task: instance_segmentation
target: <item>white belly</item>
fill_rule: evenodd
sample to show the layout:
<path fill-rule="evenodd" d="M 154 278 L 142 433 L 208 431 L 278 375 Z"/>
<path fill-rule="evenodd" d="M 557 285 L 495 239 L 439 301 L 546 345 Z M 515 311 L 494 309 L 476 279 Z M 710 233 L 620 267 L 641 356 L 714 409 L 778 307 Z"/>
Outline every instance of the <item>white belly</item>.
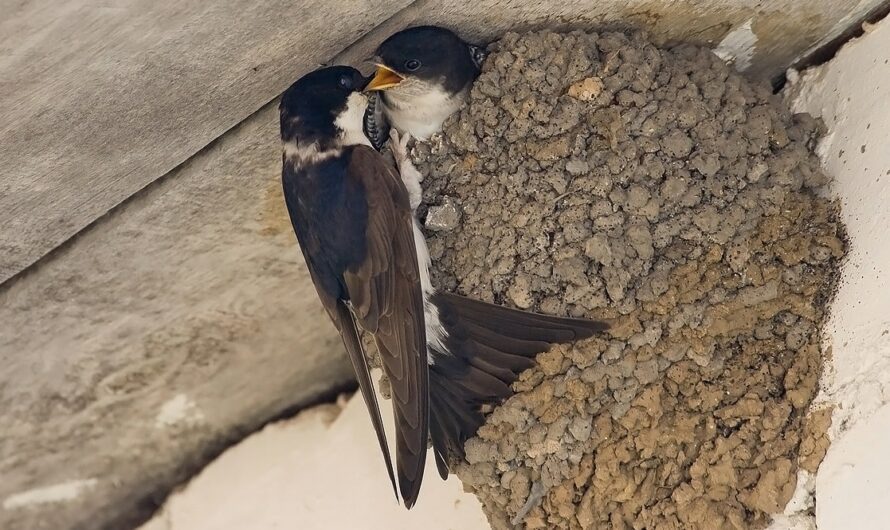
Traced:
<path fill-rule="evenodd" d="M 425 140 L 435 133 L 440 131 L 443 123 L 447 118 L 461 107 L 467 93 L 449 95 L 440 89 L 428 89 L 419 94 L 414 94 L 415 90 L 400 91 L 400 87 L 387 92 L 384 104 L 384 108 L 388 121 L 402 133 L 408 133 L 416 139 Z"/>
<path fill-rule="evenodd" d="M 432 286 L 429 272 L 430 260 L 428 248 L 416 217 L 413 223 L 413 232 L 424 302 L 425 321 L 427 344 L 435 347 L 438 351 L 443 352 L 447 351 L 443 343 L 448 334 L 440 320 L 438 309 L 430 300 L 435 291 Z M 428 350 L 428 364 L 434 364 L 434 358 L 432 352 Z"/>

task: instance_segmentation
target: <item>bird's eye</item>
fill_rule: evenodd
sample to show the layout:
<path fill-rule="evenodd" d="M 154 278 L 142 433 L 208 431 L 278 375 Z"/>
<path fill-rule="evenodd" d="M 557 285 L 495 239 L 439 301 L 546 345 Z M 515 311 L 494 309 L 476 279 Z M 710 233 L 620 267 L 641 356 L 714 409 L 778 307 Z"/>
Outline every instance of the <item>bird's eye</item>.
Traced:
<path fill-rule="evenodd" d="M 347 76 L 343 76 L 339 79 L 339 83 L 341 87 L 348 89 L 352 89 L 353 87 L 353 83 L 351 78 Z"/>
<path fill-rule="evenodd" d="M 421 66 L 421 62 L 418 60 L 414 59 L 410 59 L 405 62 L 405 69 L 408 71 L 413 71 L 411 72 L 418 70 Z"/>

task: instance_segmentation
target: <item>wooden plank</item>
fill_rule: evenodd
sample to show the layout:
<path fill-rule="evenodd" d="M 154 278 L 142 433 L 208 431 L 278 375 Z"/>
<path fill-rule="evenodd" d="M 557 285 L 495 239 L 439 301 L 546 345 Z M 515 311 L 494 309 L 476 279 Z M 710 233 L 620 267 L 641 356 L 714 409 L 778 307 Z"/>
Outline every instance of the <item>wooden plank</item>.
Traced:
<path fill-rule="evenodd" d="M 26 268 L 129 196 L 166 173 L 281 92 L 296 77 L 328 59 L 375 26 L 394 30 L 410 23 L 429 22 L 447 24 L 476 39 L 490 39 L 508 29 L 557 23 L 581 26 L 623 23 L 647 28 L 657 40 L 716 44 L 731 30 L 750 20 L 757 40 L 751 72 L 774 76 L 805 51 L 837 34 L 883 0 L 866 0 L 855 5 L 826 0 L 780 0 L 761 10 L 757 0 L 689 2 L 567 0 L 562 2 L 529 2 L 525 0 L 482 0 L 456 3 L 437 0 L 285 1 L 234 0 L 230 2 L 113 0 L 97 6 L 84 0 L 0 1 L 0 151 L 0 284 Z"/>
<path fill-rule="evenodd" d="M 285 411 L 301 406 L 353 380 L 354 374 L 339 337 L 319 301 L 299 251 L 281 195 L 277 101 L 272 101 L 177 169 L 87 228 L 71 243 L 0 289 L 0 478 L 0 529 L 59 530 L 132 528 L 150 515 L 154 506 L 145 499 L 161 499 L 223 447 Z M 37 492 L 71 482 L 91 484 L 72 499 L 56 503 L 31 503 Z M 360 38 L 333 61 L 353 65 L 371 53 L 379 37 Z"/>
<path fill-rule="evenodd" d="M 161 496 L 195 470 L 215 451 L 291 407 L 304 405 L 354 377 L 340 340 L 318 300 L 299 252 L 281 196 L 277 108 L 267 106 L 172 174 L 89 227 L 69 245 L 0 290 L 0 475 L 0 529 L 79 529 L 132 528 L 152 510 L 142 499 Z M 5 499 L 69 481 L 89 481 L 94 485 L 69 502 L 4 507 Z"/>
<path fill-rule="evenodd" d="M 98 3 L 81 0 L 38 0 L 27 2 L 0 0 L 0 145 L 0 282 L 7 280 L 58 246 L 123 200 L 171 170 L 283 91 L 296 77 L 335 56 L 342 49 L 411 2 L 408 0 L 297 1 L 290 0 L 209 2 L 198 0 L 114 0 Z"/>

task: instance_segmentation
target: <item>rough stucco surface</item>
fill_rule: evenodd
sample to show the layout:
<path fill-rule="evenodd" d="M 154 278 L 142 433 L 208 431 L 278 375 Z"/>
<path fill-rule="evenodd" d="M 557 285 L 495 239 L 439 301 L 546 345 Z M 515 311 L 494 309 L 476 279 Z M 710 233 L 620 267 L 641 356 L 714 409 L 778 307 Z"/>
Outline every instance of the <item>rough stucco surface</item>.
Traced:
<path fill-rule="evenodd" d="M 285 409 L 303 404 L 353 377 L 333 326 L 327 325 L 303 265 L 279 193 L 276 109 L 270 107 L 112 216 L 103 220 L 48 262 L 0 292 L 0 367 L 0 528 L 13 530 L 122 528 L 132 519 L 149 515 L 171 485 L 184 479 L 211 453 L 242 437 Z M 68 502 L 42 502 L 41 489 L 71 482 L 85 486 Z"/>
<path fill-rule="evenodd" d="M 820 142 L 819 151 L 824 168 L 836 177 L 830 191 L 842 202 L 842 217 L 849 230 L 851 248 L 834 305 L 828 330 L 833 359 L 824 379 L 821 400 L 833 405 L 832 444 L 815 480 L 816 520 L 819 530 L 862 529 L 883 529 L 888 527 L 887 507 L 890 503 L 890 459 L 886 448 L 890 433 L 890 296 L 886 295 L 890 281 L 890 208 L 890 151 L 886 148 L 890 125 L 890 63 L 890 20 L 885 20 L 868 28 L 862 37 L 847 44 L 830 63 L 804 72 L 787 93 L 794 109 L 821 116 L 831 132 Z"/>

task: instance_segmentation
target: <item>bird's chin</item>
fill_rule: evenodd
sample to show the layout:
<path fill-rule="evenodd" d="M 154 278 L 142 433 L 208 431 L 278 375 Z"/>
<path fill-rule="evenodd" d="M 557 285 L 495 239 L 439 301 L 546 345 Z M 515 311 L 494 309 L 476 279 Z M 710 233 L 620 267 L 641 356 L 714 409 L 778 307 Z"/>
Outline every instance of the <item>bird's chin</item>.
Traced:
<path fill-rule="evenodd" d="M 384 65 L 378 64 L 375 74 L 366 86 L 364 90 L 369 91 L 387 90 L 398 86 L 404 79 L 401 75 Z"/>

